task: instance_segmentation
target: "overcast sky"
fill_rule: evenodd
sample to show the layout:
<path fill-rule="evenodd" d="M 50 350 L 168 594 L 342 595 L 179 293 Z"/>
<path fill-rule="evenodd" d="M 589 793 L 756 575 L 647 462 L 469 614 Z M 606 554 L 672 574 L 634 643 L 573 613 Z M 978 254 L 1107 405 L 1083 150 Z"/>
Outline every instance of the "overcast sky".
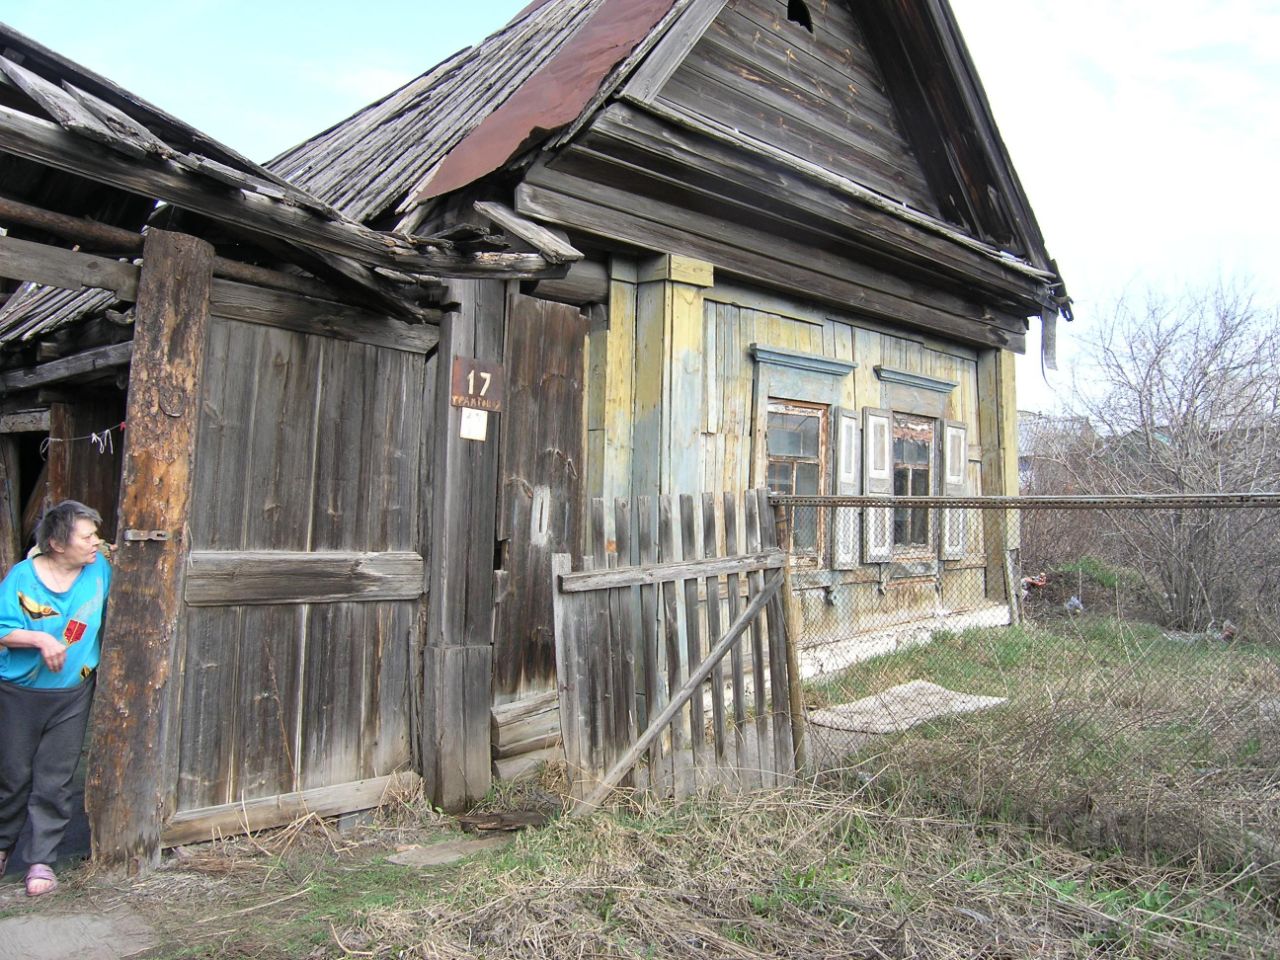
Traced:
<path fill-rule="evenodd" d="M 1046 238 L 1077 303 L 1078 321 L 1059 330 L 1063 367 L 1069 367 L 1079 339 L 1117 296 L 1211 284 L 1219 278 L 1249 282 L 1269 303 L 1279 301 L 1280 194 L 1273 171 L 1280 162 L 1280 0 L 1018 0 L 952 0 L 1003 134 Z M 366 3 L 221 0 L 134 0 L 124 5 L 85 0 L 4 0 L 0 19 L 256 159 L 265 159 L 331 124 L 507 22 L 527 0 L 374 0 Z M 1069 382 L 1065 371 L 1043 382 L 1034 336 L 1020 370 L 1019 405 L 1031 409 L 1048 408 Z"/>

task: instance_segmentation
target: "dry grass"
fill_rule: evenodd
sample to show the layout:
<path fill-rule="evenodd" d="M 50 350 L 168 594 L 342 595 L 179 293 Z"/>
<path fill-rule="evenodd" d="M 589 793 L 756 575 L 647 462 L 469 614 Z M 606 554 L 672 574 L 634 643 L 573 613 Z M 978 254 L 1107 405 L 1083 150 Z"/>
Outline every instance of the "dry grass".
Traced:
<path fill-rule="evenodd" d="M 921 677 L 971 692 L 1011 696 L 1008 707 L 871 741 L 849 768 L 789 789 L 624 808 L 582 820 L 562 819 L 457 866 L 414 870 L 385 862 L 396 846 L 433 841 L 452 828 L 418 796 L 390 797 L 377 820 L 351 834 L 311 817 L 278 831 L 191 848 L 121 897 L 145 908 L 172 946 L 156 958 L 522 958 L 913 958 L 1219 958 L 1257 960 L 1280 956 L 1280 667 L 1274 652 L 1171 643 L 1158 632 L 1074 621 L 1071 636 L 1037 630 L 973 632 L 864 667 L 857 680 L 871 687 Z M 482 807 L 563 811 L 564 771 L 548 767 L 541 780 L 503 786 Z"/>
<path fill-rule="evenodd" d="M 1250 870 L 1273 897 L 1280 891 L 1280 707 L 1280 658 L 1272 649 L 1172 640 L 1157 629 L 1088 619 L 1046 629 L 981 630 L 940 637 L 930 646 L 868 662 L 827 683 L 821 696 L 880 689 L 918 676 L 967 692 L 1009 697 L 1007 706 L 985 714 L 937 722 L 864 746 L 856 758 L 864 771 L 875 771 L 877 791 L 918 807 L 981 820 L 1032 824 L 1084 851 L 1104 855 L 1116 851 L 1147 860 L 1203 864 L 1211 870 Z"/>
<path fill-rule="evenodd" d="M 968 822 L 936 816 L 911 816 L 836 785 L 722 798 L 557 824 L 529 837 L 492 862 L 451 876 L 430 901 L 409 909 L 399 904 L 370 909 L 333 934 L 346 950 L 376 956 L 437 958 L 504 957 L 732 958 L 1041 957 L 1264 957 L 1280 947 L 1269 906 L 1245 883 L 1226 881 L 1206 884 L 1207 874 L 1183 868 L 1159 870 L 1122 857 L 1097 860 L 1019 828 L 976 828 Z"/>

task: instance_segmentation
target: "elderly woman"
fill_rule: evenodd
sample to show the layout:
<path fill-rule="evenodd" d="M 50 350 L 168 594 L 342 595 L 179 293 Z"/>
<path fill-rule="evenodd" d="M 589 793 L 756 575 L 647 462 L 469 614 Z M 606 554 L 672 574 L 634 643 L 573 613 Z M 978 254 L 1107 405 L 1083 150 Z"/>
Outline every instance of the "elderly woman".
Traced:
<path fill-rule="evenodd" d="M 0 584 L 0 874 L 26 820 L 31 827 L 22 857 L 30 865 L 25 882 L 28 896 L 51 894 L 58 885 L 50 866 L 71 814 L 71 786 L 85 736 L 99 655 L 100 631 L 111 575 L 97 531 L 101 515 L 80 503 L 67 500 L 46 511 L 37 529 L 38 554 L 17 564 Z"/>

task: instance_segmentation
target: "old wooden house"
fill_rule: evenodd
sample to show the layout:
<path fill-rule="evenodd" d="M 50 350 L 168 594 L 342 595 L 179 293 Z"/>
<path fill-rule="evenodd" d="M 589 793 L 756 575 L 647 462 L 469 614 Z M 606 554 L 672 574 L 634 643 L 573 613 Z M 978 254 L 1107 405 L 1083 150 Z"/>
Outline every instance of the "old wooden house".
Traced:
<path fill-rule="evenodd" d="M 547 0 L 532 3 L 503 30 L 273 161 L 271 168 L 369 226 L 430 233 L 472 211 L 530 239 L 532 220 L 585 253 L 564 278 L 520 285 L 477 282 L 468 305 L 491 331 L 481 340 L 441 341 L 441 363 L 463 354 L 503 365 L 507 387 L 494 463 L 484 467 L 484 491 L 495 498 L 493 535 L 485 527 L 463 590 L 449 588 L 457 647 L 441 647 L 435 670 L 475 691 L 463 704 L 464 742 L 483 742 L 487 703 L 518 703 L 554 684 L 554 646 L 545 577 L 552 552 L 576 552 L 596 537 L 586 516 L 590 499 L 769 488 L 793 494 L 1017 494 L 1013 360 L 1032 321 L 1051 326 L 1069 304 L 946 0 Z M 982 622 L 1007 622 L 1012 531 L 964 518 L 876 509 L 794 527 L 794 589 L 807 636 L 848 627 L 850 609 L 893 610 L 908 620 L 984 601 Z M 481 530 L 465 513 L 445 510 L 468 538 Z M 482 773 L 464 792 L 473 796 L 486 782 Z"/>
<path fill-rule="evenodd" d="M 1004 147 L 947 0 L 536 0 L 500 31 L 260 169 L 29 42 L 10 36 L 0 108 L 0 150 L 27 179 L 20 198 L 47 216 L 5 207 L 5 252 L 25 230 L 85 244 L 85 214 L 131 234 L 158 225 L 203 237 L 205 288 L 158 279 L 152 296 L 198 300 L 189 339 L 146 341 L 146 328 L 173 321 L 172 308 L 145 309 L 149 267 L 169 235 L 149 229 L 141 267 L 112 258 L 112 305 L 66 307 L 49 289 L 24 291 L 47 309 L 23 312 L 16 296 L 0 315 L 0 336 L 30 345 L 21 369 L 4 374 L 10 423 L 61 439 L 95 431 L 129 406 L 118 532 L 126 548 L 111 617 L 144 618 L 136 648 L 155 722 L 139 724 L 123 677 L 100 718 L 129 718 L 124 757 L 145 756 L 137 842 L 113 827 L 116 851 L 317 810 L 360 809 L 397 769 L 418 770 L 436 802 L 457 808 L 490 786 L 493 711 L 513 711 L 556 687 L 550 561 L 612 531 L 590 529 L 590 499 L 770 488 L 808 495 L 896 492 L 948 495 L 1017 493 L 1013 360 L 1031 320 L 1048 324 L 1069 302 Z M 876 605 L 889 592 L 932 614 L 941 595 L 980 595 L 1006 616 L 1008 533 L 847 510 L 842 522 L 792 530 L 799 613 L 819 623 L 834 603 Z M 93 399 L 47 376 L 72 351 L 115 349 L 112 373 L 90 364 Z M 118 808 L 109 763 L 97 761 L 97 803 Z M 66 286 L 46 258 L 19 278 Z M 37 464 L 16 440 L 5 454 L 25 478 Z M 131 327 L 114 323 L 130 296 L 138 300 Z M 106 141 L 78 113 L 85 108 L 110 130 Z M 76 88 L 51 93 L 27 75 Z M 11 498 L 10 530 L 23 521 Z"/>

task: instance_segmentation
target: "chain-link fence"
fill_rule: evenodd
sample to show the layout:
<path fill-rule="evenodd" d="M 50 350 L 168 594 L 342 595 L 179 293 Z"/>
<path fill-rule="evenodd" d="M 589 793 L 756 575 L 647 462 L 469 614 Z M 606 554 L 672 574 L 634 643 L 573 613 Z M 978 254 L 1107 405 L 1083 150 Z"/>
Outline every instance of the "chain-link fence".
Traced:
<path fill-rule="evenodd" d="M 1225 857 L 1272 865 L 1280 857 L 1280 556 L 1280 497 L 1005 501 L 913 499 L 890 501 L 781 498 L 791 553 L 790 612 L 806 706 L 809 760 L 818 766 L 852 768 L 864 781 L 983 817 L 1033 821 L 1100 848 Z"/>

